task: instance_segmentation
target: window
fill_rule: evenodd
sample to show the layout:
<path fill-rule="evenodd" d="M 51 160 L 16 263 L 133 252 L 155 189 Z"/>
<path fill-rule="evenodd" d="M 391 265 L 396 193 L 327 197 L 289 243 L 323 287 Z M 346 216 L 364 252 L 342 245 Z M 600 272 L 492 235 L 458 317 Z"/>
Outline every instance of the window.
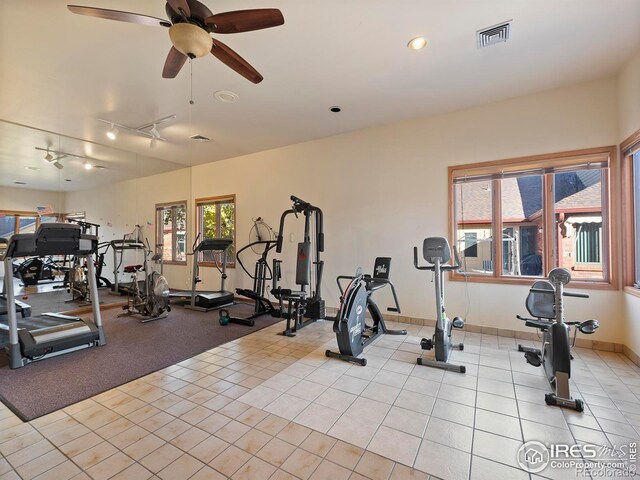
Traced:
<path fill-rule="evenodd" d="M 57 221 L 60 215 L 53 213 L 40 216 L 37 212 L 17 211 L 6 211 L 0 210 L 0 237 L 7 238 L 17 233 L 34 233 L 41 223 L 47 223 Z"/>
<path fill-rule="evenodd" d="M 621 146 L 622 166 L 623 204 L 623 278 L 626 291 L 640 296 L 640 129 L 623 142 Z"/>
<path fill-rule="evenodd" d="M 161 251 L 163 262 L 168 263 L 186 263 L 186 201 L 156 205 L 156 250 Z"/>
<path fill-rule="evenodd" d="M 231 238 L 234 242 L 227 251 L 227 266 L 231 267 L 235 267 L 235 195 L 227 195 L 225 196 L 197 199 L 196 204 L 198 224 L 198 233 L 201 239 L 206 238 Z M 201 261 L 205 264 L 218 264 L 222 258 L 220 252 L 202 252 Z"/>
<path fill-rule="evenodd" d="M 531 282 L 521 277 L 544 277 L 554 266 L 570 269 L 573 281 L 607 284 L 615 283 L 615 275 L 610 272 L 611 262 L 609 246 L 612 242 L 609 224 L 609 173 L 614 157 L 614 148 L 608 147 L 575 152 L 568 152 L 472 165 L 449 167 L 452 219 L 451 232 L 460 256 L 463 271 L 477 281 L 514 281 Z"/>

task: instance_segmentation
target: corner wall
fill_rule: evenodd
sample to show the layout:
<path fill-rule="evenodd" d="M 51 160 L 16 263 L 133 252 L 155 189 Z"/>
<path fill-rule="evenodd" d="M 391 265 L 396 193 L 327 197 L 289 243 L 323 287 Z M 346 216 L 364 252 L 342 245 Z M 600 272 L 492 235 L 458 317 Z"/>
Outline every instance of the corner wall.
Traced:
<path fill-rule="evenodd" d="M 619 120 L 619 142 L 623 141 L 640 128 L 640 51 L 626 65 L 619 74 L 618 81 L 619 96 L 618 100 Z M 623 299 L 621 315 L 624 319 L 623 330 L 625 343 L 635 354 L 640 354 L 640 298 L 628 293 L 623 293 Z"/>

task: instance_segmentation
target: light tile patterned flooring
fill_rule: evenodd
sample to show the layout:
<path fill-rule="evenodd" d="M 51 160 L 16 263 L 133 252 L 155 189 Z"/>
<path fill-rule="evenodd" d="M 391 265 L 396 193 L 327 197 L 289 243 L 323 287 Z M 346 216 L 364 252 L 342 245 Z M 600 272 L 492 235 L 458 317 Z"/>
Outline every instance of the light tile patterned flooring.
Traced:
<path fill-rule="evenodd" d="M 513 338 L 457 332 L 458 340 L 464 337 L 465 351 L 452 353 L 452 361 L 466 364 L 466 375 L 415 365 L 421 337 L 432 333 L 433 327 L 391 324 L 392 328 L 408 328 L 409 336 L 383 336 L 364 351 L 369 363 L 363 367 L 325 358 L 324 349 L 336 346 L 330 322 L 319 322 L 300 331 L 294 339 L 276 335 L 283 326 L 274 325 L 180 363 L 26 424 L 0 406 L 0 480 L 19 478 L 30 479 L 201 479 L 269 480 L 416 479 L 438 478 L 456 480 L 572 478 L 573 472 L 547 469 L 536 476 L 517 469 L 516 452 L 523 441 L 586 443 L 608 446 L 640 440 L 640 370 L 621 354 L 579 349 L 573 364 L 572 394 L 584 398 L 588 406 L 584 414 L 543 404 L 548 387 L 541 370 L 527 365 Z"/>

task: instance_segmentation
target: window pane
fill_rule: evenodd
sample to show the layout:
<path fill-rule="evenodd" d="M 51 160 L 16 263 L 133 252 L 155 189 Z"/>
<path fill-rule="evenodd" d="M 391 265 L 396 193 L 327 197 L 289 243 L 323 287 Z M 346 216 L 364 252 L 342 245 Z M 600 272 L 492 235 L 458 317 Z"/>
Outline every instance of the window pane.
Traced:
<path fill-rule="evenodd" d="M 175 261 L 186 261 L 186 251 L 185 247 L 186 243 L 185 241 L 186 237 L 186 207 L 184 206 L 174 207 L 174 209 L 176 220 L 176 246 Z"/>
<path fill-rule="evenodd" d="M 234 238 L 234 232 L 235 228 L 234 219 L 234 203 L 229 202 L 217 203 L 201 206 L 200 211 L 202 222 L 203 238 Z M 219 252 L 203 252 L 202 261 L 207 262 L 222 262 L 222 254 Z M 235 256 L 235 245 L 232 245 L 227 251 L 227 264 L 233 264 Z"/>
<path fill-rule="evenodd" d="M 554 234 L 555 242 L 554 249 L 556 266 L 567 268 L 571 273 L 573 279 L 587 279 L 604 280 L 604 274 L 602 196 L 602 170 L 580 170 L 579 171 L 554 174 L 554 216 L 556 228 Z"/>
<path fill-rule="evenodd" d="M 544 276 L 543 261 L 543 175 L 525 175 L 518 177 L 501 179 L 501 201 L 503 232 L 502 248 L 503 260 L 503 275 L 514 276 Z"/>
<path fill-rule="evenodd" d="M 454 189 L 456 216 L 455 231 L 456 245 L 462 265 L 461 270 L 471 274 L 486 275 L 492 275 L 493 271 L 492 226 L 492 181 L 481 181 L 479 182 L 469 182 L 455 185 Z"/>
<path fill-rule="evenodd" d="M 37 221 L 36 217 L 27 217 L 19 216 L 19 233 L 34 233 L 36 230 L 36 225 Z"/>
<path fill-rule="evenodd" d="M 11 237 L 15 232 L 15 227 L 16 217 L 13 215 L 8 215 L 0 214 L 0 237 L 7 238 Z"/>
<path fill-rule="evenodd" d="M 640 289 L 640 150 L 633 155 L 633 173 L 634 177 L 633 182 L 634 201 L 635 223 L 635 233 L 634 237 L 635 243 L 635 283 Z"/>
<path fill-rule="evenodd" d="M 58 221 L 58 217 L 54 216 L 41 216 L 40 219 L 40 223 L 54 223 Z"/>
<path fill-rule="evenodd" d="M 160 211 L 161 213 L 161 242 L 163 245 L 162 249 L 163 251 L 163 261 L 173 261 L 172 248 L 173 225 L 172 218 L 172 213 L 170 208 L 165 208 Z"/>

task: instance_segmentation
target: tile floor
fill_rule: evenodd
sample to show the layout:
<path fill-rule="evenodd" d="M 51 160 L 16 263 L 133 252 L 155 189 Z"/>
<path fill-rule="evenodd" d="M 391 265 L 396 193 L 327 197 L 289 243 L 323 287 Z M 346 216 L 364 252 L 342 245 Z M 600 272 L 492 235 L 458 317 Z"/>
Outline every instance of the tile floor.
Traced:
<path fill-rule="evenodd" d="M 527 365 L 513 338 L 457 332 L 466 345 L 463 352 L 453 352 L 452 361 L 467 365 L 466 375 L 415 365 L 421 336 L 432 334 L 432 327 L 393 324 L 393 328 L 407 328 L 409 336 L 383 336 L 365 350 L 366 368 L 324 357 L 325 348 L 336 348 L 330 322 L 317 322 L 290 339 L 276 335 L 283 327 L 274 325 L 170 367 L 28 423 L 23 423 L 2 405 L 0 409 L 0 480 L 23 479 L 216 479 L 388 480 L 437 478 L 455 480 L 574 478 L 573 470 L 547 470 L 532 476 L 518 468 L 516 453 L 523 441 L 591 443 L 608 447 L 640 440 L 640 370 L 621 354 L 578 349 L 573 365 L 572 394 L 584 398 L 588 406 L 584 414 L 545 405 L 543 398 L 548 386 L 541 370 Z"/>

